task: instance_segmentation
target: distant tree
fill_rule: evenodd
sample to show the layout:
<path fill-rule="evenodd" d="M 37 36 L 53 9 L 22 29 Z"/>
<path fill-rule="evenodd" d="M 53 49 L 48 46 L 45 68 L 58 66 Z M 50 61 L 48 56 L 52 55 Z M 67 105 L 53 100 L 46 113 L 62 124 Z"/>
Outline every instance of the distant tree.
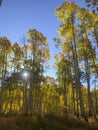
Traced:
<path fill-rule="evenodd" d="M 79 94 L 80 105 L 81 115 L 84 119 L 86 117 L 86 113 L 85 113 L 83 101 L 82 96 L 81 89 L 80 74 L 79 62 L 77 48 L 77 38 L 76 40 L 77 33 L 77 29 L 75 23 L 76 17 L 76 13 L 78 9 L 78 7 L 76 3 L 72 2 L 64 2 L 55 12 L 58 17 L 59 20 L 62 21 L 62 25 L 61 25 L 59 30 L 58 31 L 58 32 L 60 36 L 64 42 L 62 42 L 62 43 L 66 42 L 65 43 L 68 41 L 71 41 L 68 43 L 72 45 L 71 46 L 73 53 L 73 61 L 74 65 L 75 79 L 76 86 L 77 92 L 77 108 L 78 108 L 78 96 Z M 79 111 L 78 109 L 77 109 L 77 116 Z M 65 45 L 66 47 L 66 44 Z"/>
<path fill-rule="evenodd" d="M 89 28 L 89 23 L 90 15 L 88 11 L 84 9 L 80 9 L 78 12 L 78 18 L 80 26 L 80 30 L 79 30 L 81 34 L 82 35 L 78 37 L 80 37 L 79 40 L 80 41 L 79 44 L 80 60 L 83 60 L 80 62 L 83 62 L 84 60 L 85 76 L 87 82 L 88 92 L 88 102 L 89 106 L 88 104 L 89 110 L 89 115 L 94 115 L 95 118 L 95 114 L 92 100 L 90 90 L 90 78 L 91 72 L 90 74 L 91 70 L 91 63 L 94 62 L 93 65 L 94 64 L 95 64 L 94 60 L 95 62 L 96 57 L 95 50 L 91 44 L 91 42 L 89 38 L 89 33 L 88 33 L 90 29 Z"/>
<path fill-rule="evenodd" d="M 72 62 L 69 61 L 71 60 L 67 60 L 66 55 L 67 54 L 63 53 L 60 52 L 59 54 L 55 55 L 55 67 L 57 71 L 57 73 L 56 73 L 58 78 L 59 84 L 59 88 L 63 89 L 62 90 L 62 92 L 61 92 L 63 96 L 64 100 L 64 106 L 66 110 L 65 110 L 67 113 L 68 109 L 67 103 L 68 99 L 67 101 L 67 95 L 68 93 L 67 92 L 69 83 L 72 82 L 73 82 L 72 79 L 71 71 L 72 67 Z"/>
<path fill-rule="evenodd" d="M 45 36 L 40 32 L 35 29 L 30 29 L 27 33 L 28 37 L 28 41 L 30 44 L 30 51 L 31 57 L 29 59 L 31 60 L 31 64 L 30 68 L 31 66 L 30 70 L 31 68 L 30 76 L 31 74 L 30 79 L 30 87 L 29 100 L 29 104 L 30 112 L 31 114 L 33 110 L 32 109 L 32 104 L 33 94 L 32 96 L 33 89 L 37 88 L 38 86 L 40 87 L 42 80 L 42 78 L 44 70 L 44 64 L 49 60 L 50 56 L 49 50 L 48 47 L 48 42 Z"/>
<path fill-rule="evenodd" d="M 85 0 L 86 3 L 88 8 L 91 10 L 93 10 L 94 13 L 95 11 L 98 15 L 98 0 Z"/>
<path fill-rule="evenodd" d="M 1 73 L 0 71 L 2 77 L 5 79 L 6 74 L 7 75 L 9 63 L 10 59 L 9 56 L 11 53 L 11 44 L 10 40 L 7 39 L 7 37 L 0 37 L 0 60 L 3 62 L 0 62 L 1 71 L 0 69 Z"/>
<path fill-rule="evenodd" d="M 23 59 L 24 55 L 23 57 L 23 52 L 19 44 L 18 43 L 14 43 L 12 47 L 13 52 L 12 59 L 12 66 L 13 72 L 19 72 L 23 64 Z"/>
<path fill-rule="evenodd" d="M 0 0 L 0 7 L 2 3 L 2 0 Z"/>

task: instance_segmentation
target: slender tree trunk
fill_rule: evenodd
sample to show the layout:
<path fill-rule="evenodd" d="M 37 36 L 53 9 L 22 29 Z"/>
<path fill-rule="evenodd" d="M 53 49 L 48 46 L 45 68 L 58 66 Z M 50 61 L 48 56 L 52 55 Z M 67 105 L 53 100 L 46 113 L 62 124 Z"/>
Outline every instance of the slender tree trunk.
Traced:
<path fill-rule="evenodd" d="M 2 114 L 2 113 L 3 109 L 2 111 L 3 103 L 3 88 L 1 84 L 0 93 L 0 114 Z"/>
<path fill-rule="evenodd" d="M 66 80 L 65 77 L 63 81 L 64 83 L 64 108 L 65 106 L 64 110 L 65 108 L 64 112 L 67 112 L 67 89 Z"/>
<path fill-rule="evenodd" d="M 93 115 L 93 116 L 96 120 L 96 114 L 95 113 L 93 104 L 90 90 L 90 70 L 88 61 L 88 57 L 87 48 L 86 50 L 86 76 L 87 80 L 88 94 L 88 99 L 89 111 L 89 115 Z M 85 32 L 87 40 L 88 40 L 88 36 L 87 37 L 86 29 Z M 91 51 L 92 53 L 92 48 Z M 88 41 L 88 42 L 89 42 L 90 41 Z"/>
<path fill-rule="evenodd" d="M 95 38 L 97 45 L 97 49 L 98 47 L 98 39 L 97 30 L 94 26 L 94 32 Z"/>
<path fill-rule="evenodd" d="M 91 96 L 90 91 L 90 70 L 88 60 L 87 53 L 87 49 L 86 52 L 86 59 L 85 64 L 86 78 L 87 82 L 88 94 L 88 102 L 89 110 L 89 114 L 91 117 L 93 113 L 94 115 L 94 110 Z M 94 116 L 95 118 L 95 115 Z"/>
<path fill-rule="evenodd" d="M 76 87 L 79 94 L 80 106 L 81 114 L 82 118 L 83 118 L 87 121 L 88 121 L 87 116 L 85 112 L 84 106 L 83 102 L 81 89 L 80 76 L 80 72 L 78 63 L 77 50 L 75 37 L 74 26 L 72 21 L 72 29 L 73 35 L 72 33 L 73 37 L 73 41 L 74 51 L 74 56 L 75 60 L 74 58 L 75 71 L 76 83 Z"/>
<path fill-rule="evenodd" d="M 25 95 L 24 100 L 24 111 L 26 116 L 28 113 L 28 102 L 27 98 L 28 100 L 27 92 L 28 94 L 27 87 L 27 81 L 26 81 L 24 89 L 24 97 Z"/>
<path fill-rule="evenodd" d="M 74 113 L 76 108 L 75 105 L 75 94 L 74 85 L 72 83 L 72 95 L 73 107 L 73 108 Z"/>
<path fill-rule="evenodd" d="M 14 88 L 12 88 L 11 92 L 12 90 L 10 100 L 9 104 L 10 103 L 9 113 L 11 116 L 12 112 L 11 114 L 13 105 L 14 97 Z"/>
<path fill-rule="evenodd" d="M 11 95 L 11 88 L 9 86 L 8 92 L 9 90 L 9 94 L 6 100 L 5 108 L 3 110 L 3 114 L 5 114 L 8 108 L 8 105 L 10 101 Z M 3 103 L 2 105 L 4 105 Z"/>

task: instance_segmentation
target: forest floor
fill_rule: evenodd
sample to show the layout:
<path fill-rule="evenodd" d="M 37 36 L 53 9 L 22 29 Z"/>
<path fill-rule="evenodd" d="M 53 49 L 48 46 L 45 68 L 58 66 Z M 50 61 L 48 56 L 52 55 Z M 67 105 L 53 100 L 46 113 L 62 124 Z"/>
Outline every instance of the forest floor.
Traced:
<path fill-rule="evenodd" d="M 43 116 L 35 115 L 31 117 L 32 116 L 23 116 L 21 115 L 9 117 L 0 117 L 0 130 L 98 130 L 98 121 L 94 122 L 94 120 L 90 118 L 89 121 L 89 123 L 86 123 L 85 121 L 78 119 L 77 119 L 74 117 L 69 117 L 66 115 L 61 117 L 50 114 L 48 114 Z"/>

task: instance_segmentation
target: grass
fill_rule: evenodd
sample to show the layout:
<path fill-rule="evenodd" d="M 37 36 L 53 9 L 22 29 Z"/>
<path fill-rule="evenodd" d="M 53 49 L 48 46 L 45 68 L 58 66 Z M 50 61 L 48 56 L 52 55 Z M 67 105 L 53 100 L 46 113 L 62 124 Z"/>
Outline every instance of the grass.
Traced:
<path fill-rule="evenodd" d="M 0 120 L 0 130 L 98 130 L 98 125 L 97 125 L 94 127 L 93 127 L 89 124 L 85 123 L 85 122 L 80 120 L 73 117 L 69 117 L 66 115 L 61 117 L 51 114 L 47 114 L 43 116 L 37 115 L 38 114 L 31 116 L 33 117 L 28 116 L 24 116 L 20 115 L 13 117 L 1 117 Z"/>

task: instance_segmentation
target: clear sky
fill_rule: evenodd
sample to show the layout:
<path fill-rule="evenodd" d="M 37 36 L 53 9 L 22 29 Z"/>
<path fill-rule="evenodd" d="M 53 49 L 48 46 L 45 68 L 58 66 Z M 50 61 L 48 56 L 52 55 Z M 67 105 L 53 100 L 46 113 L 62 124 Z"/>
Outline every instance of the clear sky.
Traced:
<path fill-rule="evenodd" d="M 25 33 L 30 29 L 35 29 L 41 32 L 46 36 L 49 43 L 49 46 L 51 55 L 50 66 L 52 66 L 54 61 L 53 60 L 53 55 L 57 53 L 58 51 L 55 47 L 54 45 L 53 38 L 58 36 L 56 31 L 59 27 L 59 23 L 54 13 L 55 9 L 59 7 L 63 2 L 65 0 L 3 0 L 2 5 L 0 8 L 0 37 L 5 36 L 13 43 L 16 42 L 20 42 L 20 41 L 23 36 L 23 34 L 27 34 Z M 50 76 L 55 76 L 55 72 L 52 68 L 51 70 L 48 70 L 49 77 Z M 83 1 L 85 0 L 78 0 L 80 5 L 83 5 Z"/>

